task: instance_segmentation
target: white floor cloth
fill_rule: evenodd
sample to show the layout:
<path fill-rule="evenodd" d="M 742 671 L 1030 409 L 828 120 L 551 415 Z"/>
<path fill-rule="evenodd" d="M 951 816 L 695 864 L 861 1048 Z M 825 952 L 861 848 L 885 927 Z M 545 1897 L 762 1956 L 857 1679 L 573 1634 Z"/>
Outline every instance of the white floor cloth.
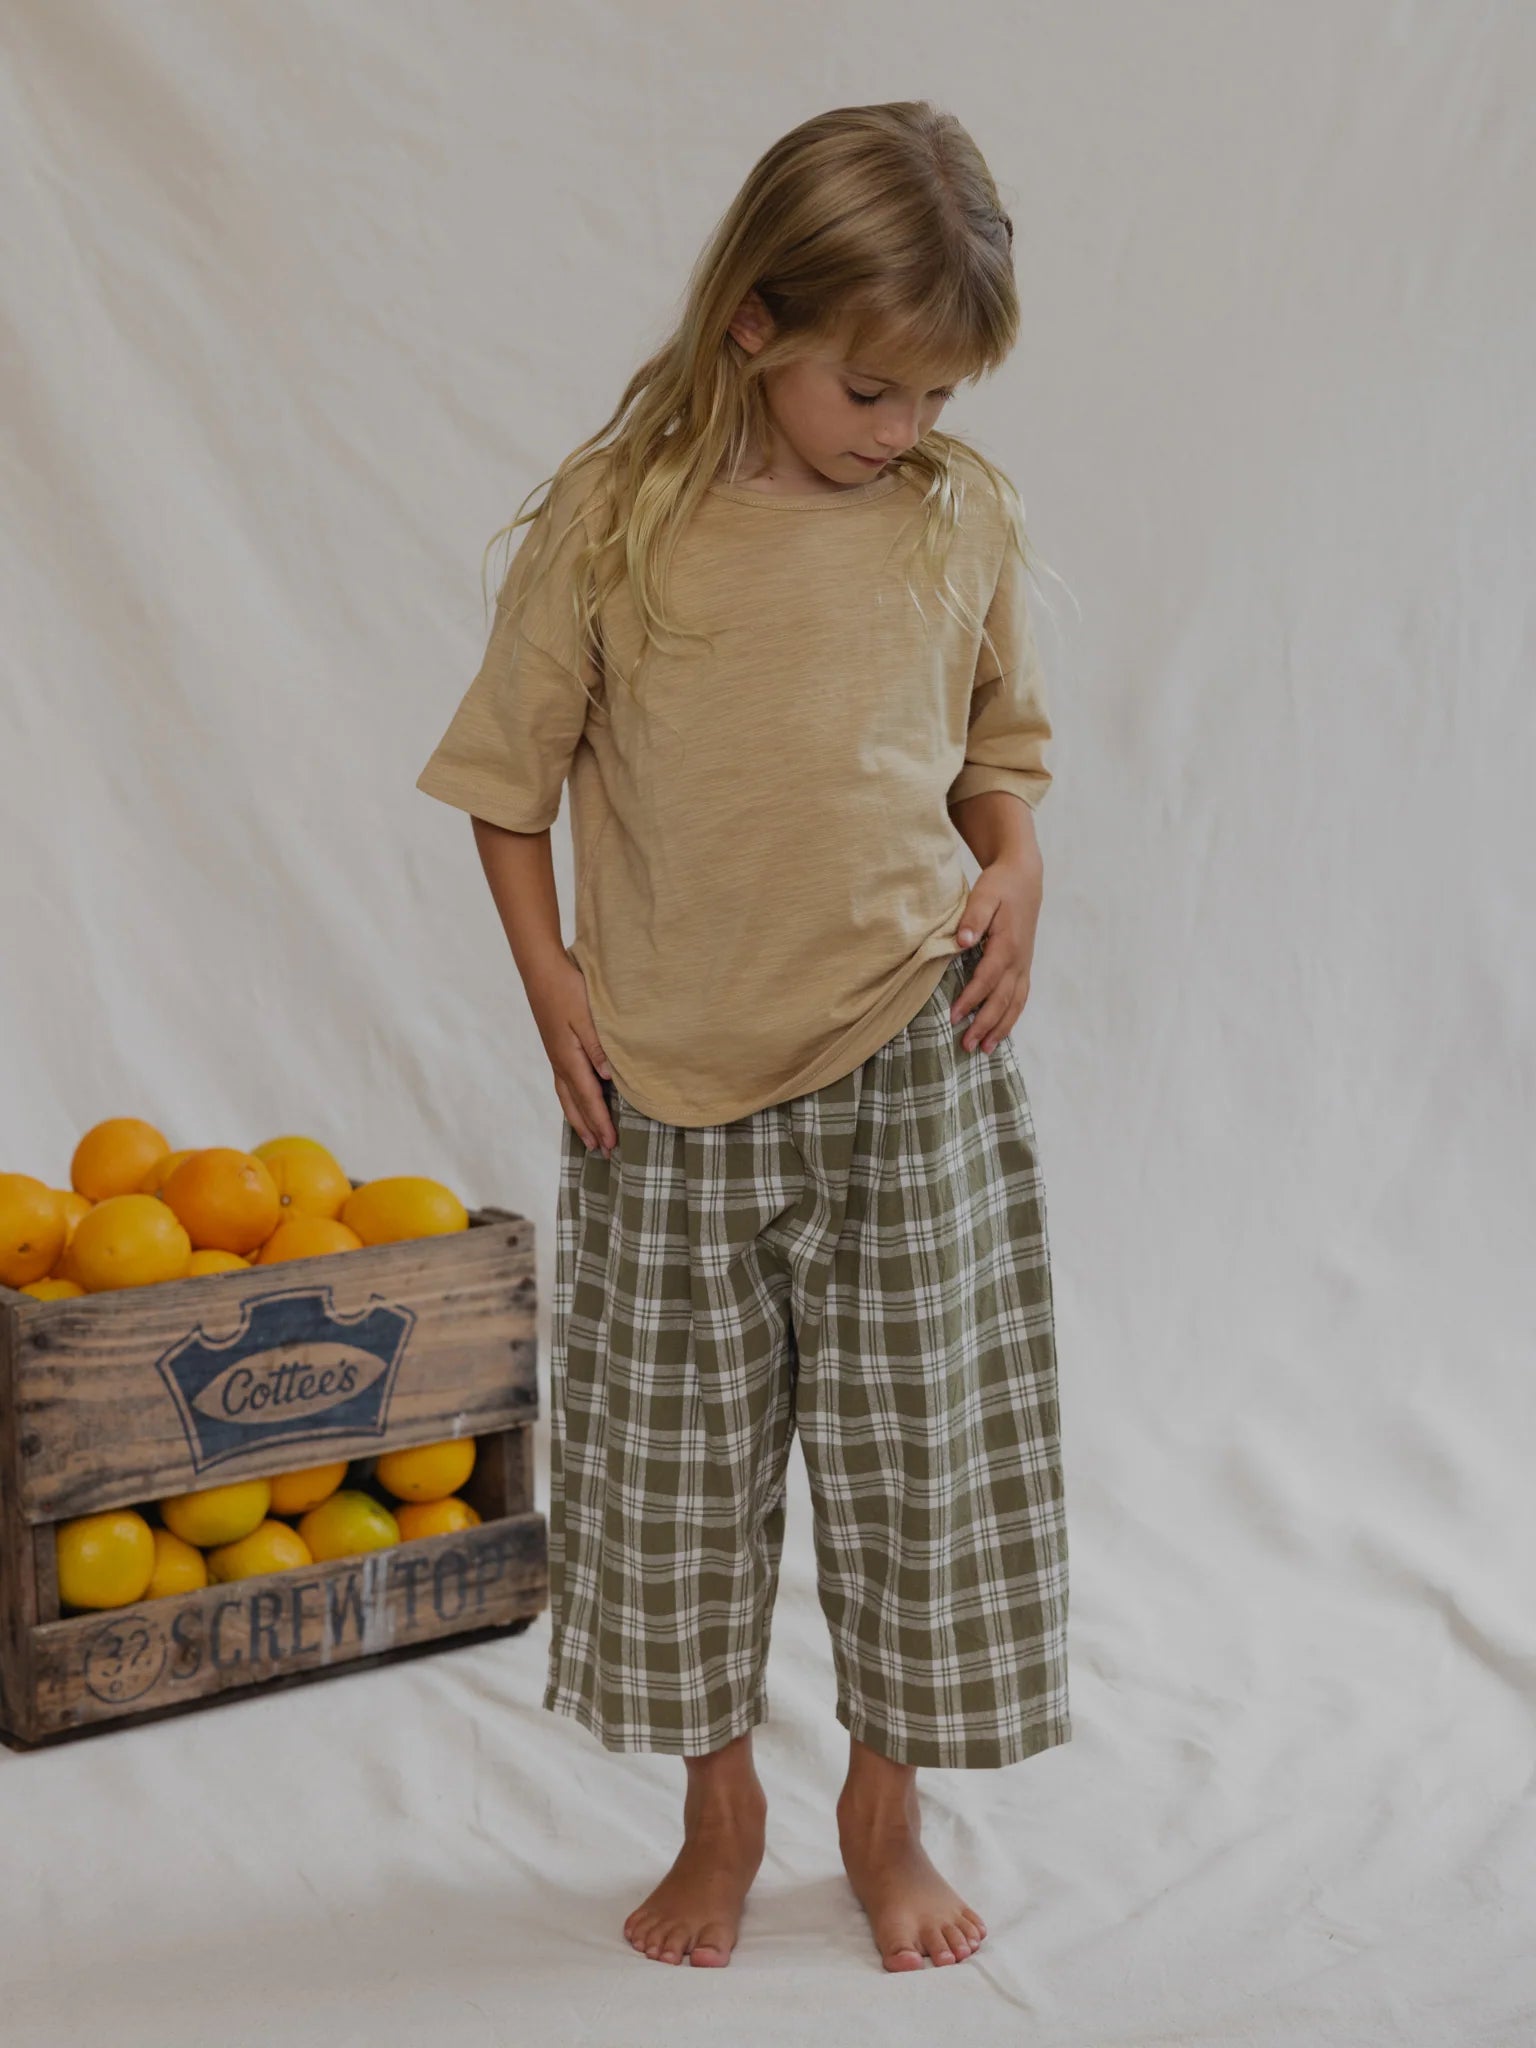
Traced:
<path fill-rule="evenodd" d="M 1071 1542 L 1074 1742 L 1002 1773 L 924 1773 L 929 1846 L 992 1929 L 968 1964 L 887 1977 L 839 1868 L 831 1810 L 843 1764 L 798 1459 L 760 1765 L 771 1798 L 770 1850 L 730 1969 L 673 1971 L 629 1951 L 619 1925 L 675 1851 L 682 1765 L 615 1755 L 538 1706 L 548 1631 L 28 1756 L 0 1751 L 0 2031 L 8 2048 L 543 2044 L 1026 2041 L 1062 2048 L 1522 2048 L 1536 2038 L 1536 1529 L 1533 1525 L 1533 480 L 1536 476 L 1536 12 L 1513 4 L 1117 4 L 583 5 L 11 0 L 0 16 L 4 364 L 0 1165 L 63 1179 L 77 1134 L 105 1114 L 148 1114 L 181 1145 L 314 1131 L 360 1176 L 419 1170 L 538 1218 L 546 1335 L 559 1107 L 464 821 L 412 788 L 484 645 L 480 550 L 664 335 L 697 247 L 762 147 L 818 107 L 924 93 L 959 112 L 988 154 L 1017 221 L 1024 338 L 1011 364 L 950 417 L 1015 475 L 1046 562 L 1040 637 L 1059 716 L 1035 985 L 1017 1035 L 1042 1137 L 1055 1259 Z"/>

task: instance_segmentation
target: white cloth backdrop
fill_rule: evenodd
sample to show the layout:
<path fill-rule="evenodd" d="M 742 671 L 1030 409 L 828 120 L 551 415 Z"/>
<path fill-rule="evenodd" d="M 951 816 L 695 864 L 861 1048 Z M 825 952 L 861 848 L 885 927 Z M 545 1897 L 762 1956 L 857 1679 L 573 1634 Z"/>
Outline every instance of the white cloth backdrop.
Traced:
<path fill-rule="evenodd" d="M 1527 2044 L 1536 2034 L 1536 1532 L 1532 1518 L 1532 574 L 1536 393 L 1536 11 L 1516 4 L 856 4 L 225 4 L 11 0 L 0 19 L 4 205 L 3 1060 L 0 1165 L 63 1180 L 77 1134 L 106 1114 L 146 1114 L 181 1145 L 317 1132 L 357 1176 L 420 1170 L 538 1219 L 545 1388 L 559 1105 L 463 819 L 412 788 L 484 645 L 481 549 L 662 337 L 699 244 L 762 147 L 820 107 L 925 94 L 958 111 L 987 153 L 1017 222 L 1024 339 L 1003 373 L 952 413 L 1018 480 L 1045 561 L 1041 634 L 1059 725 L 1034 988 L 1017 1036 L 1040 1127 L 1055 1261 L 1071 1541 L 1074 1742 L 1000 1773 L 922 1773 L 930 1848 L 993 1930 L 970 1963 L 888 1978 L 841 1872 L 831 1811 L 844 1763 L 798 1456 L 761 1756 L 771 1843 L 730 1970 L 677 1972 L 635 1955 L 619 1926 L 676 1850 L 683 1765 L 614 1754 L 540 1708 L 548 1614 L 520 1638 L 28 1755 L 0 1752 L 4 2035 L 9 2046 L 482 2043 L 1034 2041 L 1065 2044 Z"/>

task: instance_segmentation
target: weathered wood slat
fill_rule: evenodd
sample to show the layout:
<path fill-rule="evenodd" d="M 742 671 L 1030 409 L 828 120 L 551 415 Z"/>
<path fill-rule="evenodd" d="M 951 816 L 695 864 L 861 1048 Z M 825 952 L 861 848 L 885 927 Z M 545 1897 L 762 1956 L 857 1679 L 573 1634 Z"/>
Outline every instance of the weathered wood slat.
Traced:
<path fill-rule="evenodd" d="M 511 1218 L 455 1234 L 54 1302 L 8 1293 L 13 1338 L 20 1512 L 29 1523 L 51 1522 L 105 1507 L 376 1451 L 386 1436 L 392 1446 L 494 1431 L 528 1419 L 537 1409 L 533 1225 Z"/>
<path fill-rule="evenodd" d="M 358 1558 L 340 1559 L 42 1625 L 33 1631 L 35 1683 L 32 1715 L 17 1733 L 34 1741 L 65 1728 L 243 1688 L 294 1670 L 333 1666 L 453 1632 L 499 1626 L 543 1611 L 548 1587 L 544 1517 L 527 1513 L 441 1537 L 426 1538 Z"/>
<path fill-rule="evenodd" d="M 21 1728 L 30 1717 L 33 1686 L 32 1639 L 38 1621 L 36 1556 L 40 1540 L 23 1518 L 20 1509 L 18 1434 L 15 1399 L 14 1319 L 0 1302 L 0 1721 L 8 1728 Z M 42 1531 L 50 1552 L 53 1546 L 52 1530 Z"/>
<path fill-rule="evenodd" d="M 534 1508 L 534 1449 L 531 1423 L 477 1438 L 476 1464 L 467 1483 L 458 1490 L 459 1495 L 485 1519 L 522 1513 Z"/>

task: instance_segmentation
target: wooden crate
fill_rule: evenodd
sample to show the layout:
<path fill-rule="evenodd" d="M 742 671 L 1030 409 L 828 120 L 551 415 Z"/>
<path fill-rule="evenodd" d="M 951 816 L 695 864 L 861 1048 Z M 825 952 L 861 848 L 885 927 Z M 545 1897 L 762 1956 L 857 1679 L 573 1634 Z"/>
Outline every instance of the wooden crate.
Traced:
<path fill-rule="evenodd" d="M 429 1651 L 519 1632 L 548 1604 L 547 1527 L 534 1503 L 532 1430 L 537 1414 L 534 1224 L 501 1208 L 482 1208 L 463 1232 L 50 1302 L 0 1286 L 0 1741 L 22 1750 Z M 62 1614 L 57 1590 L 54 1524 L 88 1512 L 331 1461 L 353 1460 L 345 1484 L 359 1483 L 380 1451 L 461 1436 L 477 1438 L 476 1468 L 461 1493 L 484 1518 L 477 1528 L 99 1612 Z"/>

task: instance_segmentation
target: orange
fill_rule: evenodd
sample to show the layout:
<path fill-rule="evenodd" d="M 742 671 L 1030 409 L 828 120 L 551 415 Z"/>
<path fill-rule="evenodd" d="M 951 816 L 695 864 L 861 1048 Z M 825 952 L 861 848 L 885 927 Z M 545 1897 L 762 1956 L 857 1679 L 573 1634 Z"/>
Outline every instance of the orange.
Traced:
<path fill-rule="evenodd" d="M 353 1191 L 342 1208 L 341 1218 L 367 1246 L 453 1232 L 468 1228 L 468 1214 L 461 1199 L 441 1182 L 422 1176 L 400 1175 L 371 1180 Z"/>
<path fill-rule="evenodd" d="M 232 1482 L 162 1498 L 158 1504 L 163 1521 L 177 1536 L 202 1548 L 236 1542 L 251 1533 L 267 1516 L 270 1505 L 270 1484 L 265 1478 Z"/>
<path fill-rule="evenodd" d="M 66 1281 L 84 1287 L 75 1264 L 74 1244 L 72 1236 L 66 1243 L 49 1277 Z"/>
<path fill-rule="evenodd" d="M 79 1277 L 73 1267 L 73 1240 L 80 1219 L 94 1207 L 89 1199 L 73 1190 L 64 1191 L 55 1189 L 64 1218 L 66 1234 L 63 1247 L 49 1277 L 69 1281 L 79 1286 Z"/>
<path fill-rule="evenodd" d="M 252 1154 L 270 1165 L 274 1160 L 287 1154 L 307 1151 L 323 1153 L 327 1158 L 333 1156 L 321 1142 L 306 1136 L 296 1135 L 284 1135 L 263 1142 L 251 1148 Z"/>
<path fill-rule="evenodd" d="M 201 1589 L 209 1583 L 208 1569 L 202 1551 L 167 1528 L 154 1528 L 152 1532 L 155 1549 L 154 1568 L 144 1598 L 154 1598 L 171 1596 Z"/>
<path fill-rule="evenodd" d="M 95 1203 L 114 1195 L 137 1192 L 144 1175 L 171 1147 L 155 1126 L 137 1117 L 113 1117 L 95 1124 L 81 1137 L 71 1160 L 71 1185 Z"/>
<path fill-rule="evenodd" d="M 111 1608 L 131 1604 L 144 1596 L 154 1570 L 156 1553 L 152 1530 L 144 1517 L 132 1508 L 117 1508 L 65 1520 L 56 1526 L 56 1566 L 60 1600 L 75 1608 Z"/>
<path fill-rule="evenodd" d="M 481 1523 L 482 1518 L 472 1506 L 456 1496 L 435 1501 L 406 1503 L 394 1511 L 402 1539 L 407 1541 L 447 1533 L 453 1533 Z"/>
<path fill-rule="evenodd" d="M 300 1515 L 330 1497 L 342 1483 L 348 1469 L 348 1461 L 342 1460 L 272 1476 L 270 1481 L 271 1491 L 270 1513 L 283 1516 Z"/>
<path fill-rule="evenodd" d="M 63 1250 L 66 1240 L 66 1226 L 56 1191 L 37 1178 L 21 1173 L 0 1173 L 0 1283 L 16 1289 L 47 1276 Z"/>
<path fill-rule="evenodd" d="M 299 1532 L 316 1562 L 393 1547 L 401 1540 L 398 1525 L 389 1509 L 371 1495 L 356 1489 L 341 1489 L 307 1512 L 299 1522 Z"/>
<path fill-rule="evenodd" d="M 298 1213 L 334 1220 L 352 1192 L 350 1180 L 335 1158 L 321 1146 L 310 1144 L 295 1146 L 289 1140 L 289 1147 L 263 1159 L 277 1184 L 284 1220 Z"/>
<path fill-rule="evenodd" d="M 194 1277 L 227 1271 L 248 1270 L 251 1262 L 239 1254 L 211 1248 L 192 1251 L 184 1277 Z"/>
<path fill-rule="evenodd" d="M 65 1245 L 67 1249 L 80 1218 L 90 1210 L 92 1204 L 89 1198 L 71 1189 L 67 1190 L 54 1188 L 66 1226 Z"/>
<path fill-rule="evenodd" d="M 54 1300 L 79 1297 L 87 1290 L 72 1280 L 50 1276 L 27 1284 L 18 1290 L 43 1300 Z"/>
<path fill-rule="evenodd" d="M 476 1456 L 476 1440 L 472 1436 L 384 1452 L 376 1460 L 375 1475 L 379 1483 L 399 1499 L 420 1502 L 437 1502 L 456 1492 L 465 1483 L 473 1469 Z"/>
<path fill-rule="evenodd" d="M 168 1152 L 153 1164 L 141 1180 L 136 1191 L 151 1194 L 159 1194 L 171 1172 L 185 1159 L 191 1156 L 192 1147 Z"/>
<path fill-rule="evenodd" d="M 301 1535 L 285 1522 L 267 1519 L 243 1539 L 213 1549 L 206 1555 L 210 1582 L 221 1583 L 311 1564 L 315 1561 Z"/>
<path fill-rule="evenodd" d="M 214 1146 L 195 1151 L 174 1170 L 161 1189 L 161 1198 L 186 1227 L 194 1249 L 216 1248 L 243 1254 L 254 1250 L 270 1236 L 280 1217 L 278 1189 L 267 1166 L 253 1155 L 235 1148 Z"/>
<path fill-rule="evenodd" d="M 317 1215 L 294 1212 L 281 1222 L 256 1255 L 254 1264 L 263 1265 L 289 1259 L 323 1255 L 362 1247 L 362 1239 L 342 1222 Z"/>
<path fill-rule="evenodd" d="M 157 1283 L 183 1276 L 192 1250 L 185 1228 L 157 1197 L 135 1193 L 111 1196 L 97 1203 L 78 1224 L 62 1277 L 74 1279 L 89 1293 Z"/>

